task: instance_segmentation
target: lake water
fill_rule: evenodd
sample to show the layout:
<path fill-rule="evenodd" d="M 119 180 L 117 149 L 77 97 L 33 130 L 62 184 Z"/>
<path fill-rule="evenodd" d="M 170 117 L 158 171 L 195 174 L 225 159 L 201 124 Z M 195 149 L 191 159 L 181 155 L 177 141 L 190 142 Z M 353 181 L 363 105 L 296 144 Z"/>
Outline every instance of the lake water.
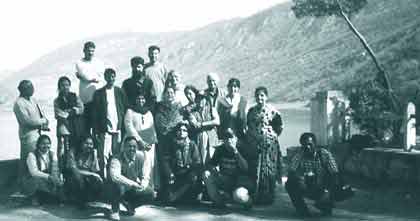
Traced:
<path fill-rule="evenodd" d="M 280 137 L 280 144 L 284 147 L 294 146 L 298 145 L 299 135 L 303 132 L 309 131 L 310 123 L 310 115 L 309 110 L 305 109 L 281 109 L 282 116 L 285 125 L 283 133 Z M 18 125 L 15 117 L 13 111 L 0 111 L 0 140 L 2 141 L 0 147 L 1 148 L 0 155 L 0 160 L 15 159 L 19 157 L 19 150 Z M 50 118 L 50 124 L 51 132 L 48 133 L 53 141 L 53 149 L 55 149 L 56 143 L 55 134 L 55 130 L 56 122 L 53 115 L 52 110 L 46 113 L 49 120 Z"/>

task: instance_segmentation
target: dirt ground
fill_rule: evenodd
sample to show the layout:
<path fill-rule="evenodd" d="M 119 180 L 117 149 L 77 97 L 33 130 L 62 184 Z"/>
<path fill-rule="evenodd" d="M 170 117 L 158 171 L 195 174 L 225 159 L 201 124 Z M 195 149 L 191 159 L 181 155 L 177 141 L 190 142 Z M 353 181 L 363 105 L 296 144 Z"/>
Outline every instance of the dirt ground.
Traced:
<path fill-rule="evenodd" d="M 332 217 L 323 217 L 317 216 L 308 220 L 420 220 L 420 198 L 418 193 L 420 188 L 399 188 L 387 186 L 381 186 L 374 184 L 367 184 L 361 180 L 352 183 L 356 190 L 356 195 L 352 199 L 337 204 Z M 191 206 L 167 207 L 152 205 L 145 205 L 136 209 L 136 213 L 134 217 L 121 216 L 121 220 L 172 220 L 195 221 L 220 220 L 225 221 L 246 220 L 300 220 L 296 215 L 291 203 L 283 186 L 279 185 L 276 192 L 276 200 L 273 205 L 266 207 L 255 207 L 248 211 L 242 209 L 234 206 L 231 206 L 223 210 L 213 208 L 207 204 L 202 204 Z M 101 204 L 88 210 L 83 210 L 71 205 L 65 205 L 61 207 L 57 205 L 45 205 L 36 207 L 20 202 L 14 198 L 9 197 L 13 187 L 9 191 L 5 191 L 1 194 L 0 205 L 0 220 L 94 220 L 106 220 L 103 212 L 105 208 L 109 208 L 109 205 Z M 311 206 L 311 210 L 317 215 L 317 210 Z M 307 204 L 311 205 L 311 201 Z"/>

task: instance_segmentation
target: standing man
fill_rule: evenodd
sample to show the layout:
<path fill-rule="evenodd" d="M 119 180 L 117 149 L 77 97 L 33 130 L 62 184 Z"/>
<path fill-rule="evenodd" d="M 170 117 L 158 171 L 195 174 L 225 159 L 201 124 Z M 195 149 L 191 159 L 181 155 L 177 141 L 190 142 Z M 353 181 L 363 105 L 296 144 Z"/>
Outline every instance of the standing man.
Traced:
<path fill-rule="evenodd" d="M 32 97 L 34 93 L 34 88 L 32 83 L 28 80 L 22 80 L 19 84 L 18 89 L 20 94 L 16 101 L 15 101 L 13 109 L 17 120 L 19 125 L 19 135 L 21 148 L 20 151 L 20 160 L 18 174 L 18 183 L 21 184 L 21 178 L 25 170 L 25 164 L 28 153 L 35 151 L 36 147 L 36 143 L 40 135 L 40 130 L 48 130 L 48 121 L 40 108 L 38 104 Z"/>
<path fill-rule="evenodd" d="M 126 111 L 127 103 L 125 94 L 121 88 L 114 86 L 116 76 L 116 72 L 111 68 L 106 68 L 104 74 L 106 85 L 95 92 L 93 96 L 93 112 L 92 116 L 94 133 L 98 142 L 99 154 L 99 160 L 102 176 L 106 178 L 106 165 L 111 155 L 115 155 L 119 153 L 119 144 L 121 140 L 124 117 Z"/>
<path fill-rule="evenodd" d="M 103 85 L 100 82 L 101 76 L 105 69 L 104 63 L 98 59 L 94 57 L 94 53 L 96 47 L 94 43 L 89 41 L 84 44 L 83 52 L 85 56 L 80 60 L 76 62 L 76 77 L 80 80 L 79 89 L 79 96 L 82 101 L 84 105 L 84 115 L 86 127 L 88 133 L 92 127 L 92 101 L 94 92 Z"/>
<path fill-rule="evenodd" d="M 212 107 L 217 108 L 217 107 L 219 100 L 226 96 L 226 92 L 219 88 L 218 85 L 220 79 L 217 73 L 212 72 L 207 75 L 207 84 L 208 88 L 204 90 L 204 95 L 209 98 Z"/>
<path fill-rule="evenodd" d="M 139 94 L 143 94 L 146 101 L 146 106 L 152 109 L 156 101 L 155 88 L 154 90 L 153 82 L 150 78 L 146 77 L 144 70 L 144 58 L 137 56 L 131 59 L 132 76 L 124 81 L 122 85 L 122 88 L 127 96 L 128 101 L 129 105 L 134 106 L 136 103 L 136 99 Z"/>
<path fill-rule="evenodd" d="M 148 48 L 149 63 L 145 65 L 145 72 L 146 76 L 152 80 L 154 86 L 156 98 L 156 102 L 160 102 L 162 100 L 162 96 L 165 85 L 165 84 L 167 77 L 167 69 L 163 63 L 159 61 L 160 49 L 158 46 L 153 45 Z"/>

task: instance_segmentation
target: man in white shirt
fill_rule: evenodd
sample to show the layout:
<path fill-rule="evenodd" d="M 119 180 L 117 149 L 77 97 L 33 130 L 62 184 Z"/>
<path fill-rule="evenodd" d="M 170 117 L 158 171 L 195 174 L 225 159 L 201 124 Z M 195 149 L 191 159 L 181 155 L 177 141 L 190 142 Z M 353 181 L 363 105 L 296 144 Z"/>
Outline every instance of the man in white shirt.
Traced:
<path fill-rule="evenodd" d="M 93 42 L 90 41 L 85 43 L 83 49 L 84 57 L 80 60 L 76 62 L 76 77 L 80 80 L 79 89 L 79 96 L 83 103 L 85 108 L 84 114 L 86 123 L 87 131 L 89 131 L 92 126 L 91 114 L 92 110 L 92 103 L 93 95 L 96 90 L 104 84 L 100 80 L 101 76 L 105 69 L 104 63 L 98 59 L 94 57 L 94 54 L 96 46 Z"/>
<path fill-rule="evenodd" d="M 38 104 L 32 97 L 34 93 L 34 88 L 32 83 L 28 80 L 22 80 L 19 84 L 18 89 L 20 94 L 15 103 L 13 109 L 14 112 L 19 125 L 19 137 L 21 146 L 20 151 L 20 161 L 18 175 L 18 182 L 20 186 L 21 178 L 23 174 L 25 166 L 25 162 L 28 154 L 29 153 L 35 150 L 36 143 L 40 135 L 40 130 L 48 130 L 48 121 L 40 108 Z"/>
<path fill-rule="evenodd" d="M 153 81 L 154 91 L 155 89 L 156 102 L 160 102 L 162 100 L 162 96 L 165 85 L 165 84 L 167 77 L 167 69 L 163 63 L 159 61 L 160 49 L 158 46 L 153 45 L 148 48 L 148 51 L 149 63 L 145 65 L 145 75 Z"/>
<path fill-rule="evenodd" d="M 93 104 L 92 113 L 93 131 L 99 143 L 98 148 L 99 162 L 104 179 L 106 177 L 105 170 L 107 162 L 111 155 L 119 154 L 119 144 L 121 139 L 125 112 L 127 107 L 127 99 L 125 94 L 121 88 L 114 86 L 116 75 L 115 69 L 107 68 L 104 73 L 106 85 L 94 92 L 92 103 Z"/>

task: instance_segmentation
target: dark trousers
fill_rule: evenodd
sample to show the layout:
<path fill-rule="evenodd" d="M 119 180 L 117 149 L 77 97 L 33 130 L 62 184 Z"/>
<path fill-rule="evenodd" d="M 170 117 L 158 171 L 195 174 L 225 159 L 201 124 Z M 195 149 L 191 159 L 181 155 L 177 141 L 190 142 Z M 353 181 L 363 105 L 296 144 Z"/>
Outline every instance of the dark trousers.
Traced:
<path fill-rule="evenodd" d="M 85 125 L 85 131 L 89 134 L 91 134 L 91 130 L 93 126 L 93 122 L 92 118 L 93 112 L 92 114 L 93 108 L 93 102 L 89 102 L 89 103 L 84 104 L 84 109 L 83 116 Z"/>
<path fill-rule="evenodd" d="M 308 187 L 305 183 L 304 180 L 293 176 L 294 177 L 289 177 L 285 185 L 285 187 L 292 202 L 298 213 L 305 213 L 309 211 L 305 202 L 304 198 L 307 198 L 315 201 L 319 201 L 324 196 L 325 192 L 324 193 L 325 188 L 324 188 L 317 186 Z M 330 202 L 331 204 L 331 209 L 332 207 L 332 202 Z"/>
<path fill-rule="evenodd" d="M 126 202 L 128 203 L 134 208 L 138 207 L 148 202 L 152 202 L 154 195 L 153 190 L 149 188 L 146 188 L 146 189 L 142 191 L 131 189 L 126 189 L 126 187 L 122 185 L 111 182 L 109 183 L 108 184 L 108 188 L 109 200 L 111 204 L 112 208 L 112 212 L 119 212 L 119 204 L 125 201 Z"/>
<path fill-rule="evenodd" d="M 168 190 L 171 197 L 171 201 L 174 202 L 190 202 L 196 200 L 198 195 L 202 192 L 203 188 L 201 181 L 197 175 L 196 177 L 195 172 L 192 171 L 184 173 L 176 175 L 175 176 L 175 181 L 173 184 L 169 185 Z"/>
<path fill-rule="evenodd" d="M 69 172 L 66 177 L 65 186 L 67 191 L 67 195 L 79 203 L 84 203 L 92 201 L 100 200 L 101 195 L 103 190 L 103 183 L 97 178 L 93 176 L 85 176 L 87 175 L 76 176 L 73 172 Z"/>

